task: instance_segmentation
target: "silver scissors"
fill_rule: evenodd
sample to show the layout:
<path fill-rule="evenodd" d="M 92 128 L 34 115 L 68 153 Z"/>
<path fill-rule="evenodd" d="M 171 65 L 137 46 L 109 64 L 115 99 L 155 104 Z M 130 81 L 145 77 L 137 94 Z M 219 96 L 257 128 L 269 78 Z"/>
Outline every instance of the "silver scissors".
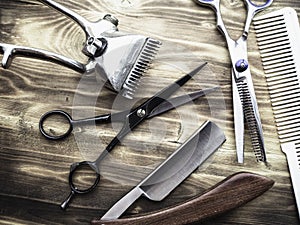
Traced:
<path fill-rule="evenodd" d="M 206 62 L 168 86 L 167 87 L 145 101 L 145 102 L 133 109 L 112 114 L 107 114 L 81 120 L 73 120 L 70 115 L 62 111 L 50 111 L 42 116 L 40 122 L 40 131 L 45 137 L 54 140 L 61 139 L 66 137 L 71 133 L 73 126 L 94 123 L 94 124 L 101 123 L 109 123 L 113 121 L 119 122 L 123 122 L 124 124 L 120 131 L 107 146 L 95 161 L 86 161 L 74 163 L 70 168 L 69 183 L 71 191 L 69 196 L 67 198 L 61 205 L 61 209 L 66 209 L 70 201 L 75 194 L 85 194 L 93 191 L 100 181 L 100 174 L 99 167 L 101 163 L 112 150 L 115 146 L 119 144 L 122 139 L 136 127 L 146 119 L 154 117 L 193 100 L 217 89 L 217 87 L 195 92 L 185 97 L 181 96 L 169 99 L 170 96 L 174 93 L 200 71 L 206 64 Z M 66 133 L 61 135 L 55 136 L 46 132 L 43 123 L 51 116 L 56 116 L 64 116 L 67 120 L 70 126 Z M 79 169 L 84 166 L 88 166 L 96 172 L 95 182 L 87 189 L 79 189 L 74 183 L 74 176 Z"/>
<path fill-rule="evenodd" d="M 247 40 L 250 26 L 254 16 L 261 11 L 272 4 L 273 0 L 267 0 L 265 4 L 259 5 L 254 4 L 251 0 L 244 0 L 247 10 L 247 16 L 243 33 L 238 40 L 233 40 L 230 36 L 223 21 L 220 9 L 220 0 L 194 0 L 196 3 L 210 6 L 215 11 L 217 19 L 217 27 L 226 39 L 230 55 L 232 65 L 233 65 L 231 74 L 232 78 L 233 105 L 234 115 L 234 122 L 237 157 L 239 163 L 243 163 L 244 159 L 244 118 L 246 119 L 255 155 L 258 161 L 266 162 L 266 157 L 265 150 L 262 127 L 260 118 L 254 89 L 247 57 Z"/>

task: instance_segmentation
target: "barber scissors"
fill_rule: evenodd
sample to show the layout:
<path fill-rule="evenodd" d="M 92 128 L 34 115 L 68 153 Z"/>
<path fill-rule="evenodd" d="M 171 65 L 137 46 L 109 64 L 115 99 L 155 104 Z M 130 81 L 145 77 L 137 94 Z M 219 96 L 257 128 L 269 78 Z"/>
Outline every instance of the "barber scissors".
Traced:
<path fill-rule="evenodd" d="M 44 114 L 41 118 L 39 124 L 39 129 L 43 136 L 51 140 L 61 140 L 67 137 L 72 133 L 73 129 L 77 126 L 111 123 L 112 121 L 117 122 L 124 122 L 126 117 L 128 113 L 128 110 L 123 111 L 116 113 L 99 115 L 99 116 L 82 119 L 74 120 L 69 113 L 62 110 L 53 110 Z M 154 109 L 151 112 L 146 118 L 149 119 L 156 116 L 178 107 L 194 100 L 200 97 L 215 91 L 220 87 L 212 87 L 214 88 L 209 88 L 202 90 L 195 91 L 195 92 L 176 97 L 169 99 L 163 102 L 158 106 Z M 50 129 L 46 129 L 45 122 L 51 117 L 59 117 L 63 118 L 64 124 L 65 122 L 68 128 L 61 132 L 63 133 L 57 134 Z"/>
<path fill-rule="evenodd" d="M 206 62 L 195 69 L 153 96 L 137 107 L 129 111 L 125 111 L 112 114 L 108 114 L 81 120 L 73 120 L 70 115 L 63 111 L 54 110 L 47 113 L 41 117 L 39 127 L 42 134 L 47 138 L 54 140 L 65 138 L 70 134 L 75 125 L 94 123 L 108 123 L 114 121 L 118 122 L 123 122 L 124 124 L 120 131 L 107 146 L 95 161 L 86 161 L 74 163 L 70 168 L 69 183 L 71 191 L 68 197 L 61 205 L 61 209 L 66 209 L 70 201 L 75 194 L 85 194 L 93 191 L 100 181 L 100 174 L 99 167 L 101 162 L 123 138 L 142 122 L 146 119 L 150 118 L 168 111 L 176 107 L 184 104 L 215 90 L 217 88 L 206 89 L 202 91 L 195 92 L 185 97 L 181 96 L 168 100 L 169 97 L 188 81 L 202 69 L 206 64 Z M 49 117 L 55 115 L 65 116 L 70 126 L 66 133 L 62 135 L 54 136 L 46 132 L 44 128 L 44 123 Z M 96 172 L 96 177 L 94 182 L 88 189 L 80 189 L 73 183 L 73 178 L 76 171 L 83 166 L 88 166 Z"/>
<path fill-rule="evenodd" d="M 265 150 L 262 127 L 257 104 L 255 93 L 248 62 L 247 49 L 247 40 L 250 26 L 253 19 L 256 14 L 272 4 L 273 0 L 267 0 L 265 4 L 259 5 L 254 4 L 251 0 L 244 0 L 247 10 L 247 16 L 243 33 L 238 40 L 233 40 L 230 36 L 223 21 L 220 9 L 220 0 L 194 0 L 196 3 L 210 6 L 215 11 L 217 19 L 217 27 L 222 34 L 225 37 L 229 51 L 232 65 L 233 65 L 231 74 L 232 80 L 233 103 L 235 136 L 236 143 L 237 157 L 239 163 L 243 163 L 244 157 L 244 116 L 246 120 L 251 138 L 251 140 L 255 155 L 258 161 L 266 162 L 266 157 Z"/>

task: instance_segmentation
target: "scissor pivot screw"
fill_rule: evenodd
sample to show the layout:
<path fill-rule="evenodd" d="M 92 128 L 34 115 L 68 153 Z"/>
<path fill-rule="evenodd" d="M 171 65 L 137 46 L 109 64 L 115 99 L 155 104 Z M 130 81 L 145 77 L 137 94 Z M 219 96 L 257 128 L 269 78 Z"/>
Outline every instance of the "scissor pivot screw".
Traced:
<path fill-rule="evenodd" d="M 142 118 L 143 117 L 146 115 L 146 111 L 143 109 L 139 109 L 137 112 L 137 116 Z"/>
<path fill-rule="evenodd" d="M 242 59 L 238 61 L 237 62 L 235 65 L 237 71 L 239 72 L 243 72 L 248 69 L 248 62 L 244 59 Z"/>

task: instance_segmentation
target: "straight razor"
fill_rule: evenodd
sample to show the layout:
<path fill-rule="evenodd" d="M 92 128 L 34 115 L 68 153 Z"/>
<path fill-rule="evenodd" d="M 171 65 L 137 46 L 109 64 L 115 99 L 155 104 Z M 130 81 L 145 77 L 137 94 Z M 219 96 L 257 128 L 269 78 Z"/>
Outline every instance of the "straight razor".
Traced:
<path fill-rule="evenodd" d="M 225 142 L 226 138 L 222 130 L 215 124 L 213 122 L 207 121 L 184 143 L 170 156 L 140 183 L 121 199 L 101 218 L 101 221 L 107 221 L 114 220 L 120 217 L 130 205 L 131 205 L 142 195 L 153 201 L 161 201 L 184 180 L 194 171 Z"/>

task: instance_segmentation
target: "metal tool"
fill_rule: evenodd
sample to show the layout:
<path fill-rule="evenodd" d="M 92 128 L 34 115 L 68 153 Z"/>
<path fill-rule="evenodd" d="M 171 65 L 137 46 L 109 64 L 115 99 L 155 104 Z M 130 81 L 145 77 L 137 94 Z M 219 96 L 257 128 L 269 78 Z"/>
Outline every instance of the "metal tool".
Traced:
<path fill-rule="evenodd" d="M 107 114 L 101 115 L 94 117 L 76 120 L 72 119 L 72 118 L 67 112 L 60 110 L 53 110 L 44 114 L 41 118 L 39 124 L 39 129 L 42 134 L 47 138 L 53 140 L 59 140 L 68 137 L 76 126 L 81 126 L 95 124 L 107 123 L 111 123 L 112 121 L 117 122 L 124 122 L 128 114 L 128 110 L 112 114 Z M 210 88 L 202 90 L 197 91 L 192 93 L 176 97 L 169 99 L 158 106 L 148 115 L 148 119 L 156 116 L 178 107 L 217 90 L 220 87 L 213 87 L 215 88 Z M 55 133 L 52 128 L 46 129 L 45 124 L 50 117 L 62 117 L 64 122 L 68 124 L 68 129 L 64 130 L 64 133 L 60 134 Z"/>
<path fill-rule="evenodd" d="M 285 8 L 262 16 L 255 19 L 254 24 L 264 70 L 266 75 L 267 82 L 277 128 L 282 150 L 286 155 L 288 163 L 294 191 L 296 200 L 298 207 L 298 214 L 300 219 L 300 103 L 300 32 L 299 23 L 296 11 L 291 8 Z"/>
<path fill-rule="evenodd" d="M 163 199 L 176 187 L 207 159 L 210 155 L 222 145 L 226 139 L 222 130 L 214 123 L 208 121 L 202 126 L 164 162 L 159 166 L 147 177 L 114 205 L 101 219 L 102 221 L 109 220 L 113 220 L 119 218 L 128 207 L 132 204 L 142 195 L 151 200 L 160 201 Z"/>
<path fill-rule="evenodd" d="M 158 49 L 161 44 L 160 42 L 151 38 L 140 35 L 126 34 L 118 31 L 118 19 L 113 16 L 108 14 L 98 21 L 94 22 L 90 22 L 81 16 L 67 8 L 52 0 L 38 0 L 41 2 L 55 9 L 64 15 L 70 18 L 78 24 L 82 28 L 86 35 L 86 42 L 82 51 L 89 58 L 87 65 L 52 52 L 26 47 L 8 44 L 0 43 L 0 53 L 3 54 L 2 65 L 3 68 L 8 68 L 12 62 L 15 56 L 22 56 L 47 60 L 57 63 L 82 73 L 97 68 L 97 74 L 107 85 L 111 89 L 122 94 L 125 98 L 132 99 L 138 86 L 141 76 L 143 76 L 156 54 Z"/>
<path fill-rule="evenodd" d="M 259 196 L 268 190 L 273 186 L 274 181 L 266 177 L 256 174 L 244 172 L 240 172 L 232 175 L 215 185 L 200 195 L 174 206 L 147 214 L 143 214 L 129 217 L 110 220 L 96 219 L 92 220 L 92 224 L 111 225 L 136 225 L 145 224 L 149 225 L 162 224 L 169 224 L 176 225 L 191 224 L 197 222 L 206 221 L 211 218 L 217 216 L 242 205 L 250 201 Z M 139 188 L 143 189 L 143 184 Z"/>
<path fill-rule="evenodd" d="M 85 194 L 90 192 L 95 189 L 98 184 L 100 180 L 100 176 L 99 165 L 107 156 L 111 152 L 115 146 L 119 144 L 122 139 L 136 127 L 146 119 L 152 116 L 152 112 L 163 103 L 174 93 L 182 86 L 200 71 L 206 64 L 206 62 L 195 69 L 191 72 L 185 75 L 181 78 L 156 94 L 137 107 L 130 111 L 124 116 L 124 112 L 114 114 L 114 118 L 122 118 L 117 120 L 122 121 L 121 119 L 123 119 L 124 124 L 122 128 L 119 133 L 115 136 L 105 149 L 94 162 L 88 161 L 78 162 L 71 165 L 69 179 L 69 183 L 71 190 L 70 194 L 64 202 L 62 203 L 61 208 L 65 210 L 70 201 L 75 194 Z M 96 178 L 92 186 L 84 190 L 80 189 L 76 187 L 73 181 L 73 177 L 76 171 L 83 166 L 88 166 L 96 172 Z M 103 117 L 102 121 L 111 121 L 112 115 L 113 114 L 109 114 L 105 117 Z M 161 108 L 159 113 L 162 113 Z"/>
<path fill-rule="evenodd" d="M 262 127 L 252 80 L 247 55 L 247 40 L 250 26 L 253 18 L 256 14 L 272 4 L 273 0 L 267 0 L 265 4 L 261 5 L 257 5 L 249 0 L 244 0 L 247 10 L 247 18 L 242 36 L 237 40 L 233 40 L 230 36 L 223 21 L 220 8 L 220 0 L 194 0 L 196 3 L 210 6 L 215 11 L 217 19 L 217 27 L 226 39 L 230 55 L 231 61 L 233 66 L 231 74 L 232 80 L 233 103 L 234 115 L 234 122 L 237 157 L 239 163 L 243 163 L 244 157 L 244 117 L 246 118 L 246 122 L 248 126 L 255 155 L 258 161 L 266 162 L 266 157 L 264 144 Z"/>

